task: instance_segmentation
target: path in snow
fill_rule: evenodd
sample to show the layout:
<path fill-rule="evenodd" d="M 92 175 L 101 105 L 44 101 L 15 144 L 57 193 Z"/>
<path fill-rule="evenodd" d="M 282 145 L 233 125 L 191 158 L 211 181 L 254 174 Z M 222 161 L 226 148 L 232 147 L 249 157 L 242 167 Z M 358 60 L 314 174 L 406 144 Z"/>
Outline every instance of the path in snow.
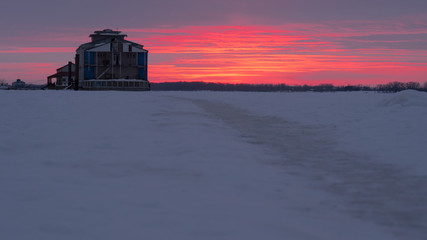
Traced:
<path fill-rule="evenodd" d="M 337 197 L 337 201 L 330 203 L 330 210 L 345 212 L 364 221 L 369 221 L 384 226 L 389 227 L 396 236 L 414 239 L 424 239 L 427 234 L 427 177 L 414 175 L 396 166 L 379 163 L 367 156 L 357 153 L 346 152 L 336 149 L 333 136 L 334 132 L 333 127 L 316 125 L 317 126 L 304 125 L 275 117 L 253 115 L 246 111 L 224 103 L 193 99 L 192 102 L 211 114 L 211 116 L 219 119 L 239 132 L 241 137 L 255 146 L 263 148 L 269 153 L 280 156 L 274 164 L 280 165 L 289 173 L 303 178 L 312 180 L 314 187 L 325 190 Z"/>

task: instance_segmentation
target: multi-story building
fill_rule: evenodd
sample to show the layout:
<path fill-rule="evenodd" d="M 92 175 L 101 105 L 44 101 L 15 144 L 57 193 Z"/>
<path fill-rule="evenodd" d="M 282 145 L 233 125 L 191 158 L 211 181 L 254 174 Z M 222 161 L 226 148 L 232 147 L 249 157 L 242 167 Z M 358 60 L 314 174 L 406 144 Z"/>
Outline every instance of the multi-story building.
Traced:
<path fill-rule="evenodd" d="M 148 58 L 148 50 L 144 49 L 142 45 L 126 40 L 127 35 L 123 34 L 119 31 L 115 31 L 108 29 L 101 31 L 95 31 L 95 33 L 90 35 L 91 42 L 83 44 L 76 50 L 76 71 L 77 77 L 76 84 L 82 89 L 102 90 L 105 89 L 134 90 L 149 90 L 150 86 L 148 80 L 147 72 Z"/>
<path fill-rule="evenodd" d="M 57 89 L 63 87 L 86 90 L 150 90 L 147 73 L 148 61 L 148 50 L 144 49 L 142 45 L 126 40 L 127 35 L 120 32 L 109 29 L 101 31 L 96 31 L 90 35 L 91 42 L 80 45 L 76 51 L 75 64 L 69 64 L 57 69 L 57 73 L 48 77 L 48 87 Z M 52 79 L 56 79 L 56 83 L 52 83 Z"/>

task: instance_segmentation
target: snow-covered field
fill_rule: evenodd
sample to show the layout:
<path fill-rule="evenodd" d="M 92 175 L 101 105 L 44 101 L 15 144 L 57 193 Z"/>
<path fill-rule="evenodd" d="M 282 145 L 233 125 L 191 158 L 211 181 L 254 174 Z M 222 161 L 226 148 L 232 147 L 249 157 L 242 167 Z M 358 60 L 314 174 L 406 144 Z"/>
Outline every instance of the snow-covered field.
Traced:
<path fill-rule="evenodd" d="M 263 93 L 215 92 L 85 92 L 63 91 L 0 91 L 0 239 L 10 240 L 52 240 L 183 239 L 284 240 L 339 239 L 348 240 L 387 239 L 427 239 L 427 94 L 411 90 L 393 94 L 356 92 L 350 93 Z"/>

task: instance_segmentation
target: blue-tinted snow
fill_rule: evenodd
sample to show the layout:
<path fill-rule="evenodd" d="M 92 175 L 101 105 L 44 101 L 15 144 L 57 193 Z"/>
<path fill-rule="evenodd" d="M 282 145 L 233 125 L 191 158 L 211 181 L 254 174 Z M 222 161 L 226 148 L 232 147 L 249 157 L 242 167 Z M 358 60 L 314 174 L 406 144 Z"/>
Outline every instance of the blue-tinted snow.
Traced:
<path fill-rule="evenodd" d="M 0 107 L 2 114 L 0 120 L 0 239 L 273 239 L 424 239 L 426 235 L 427 213 L 427 166 L 425 162 L 427 135 L 427 94 L 409 91 L 393 94 L 368 93 L 246 93 L 196 92 L 143 92 L 0 91 Z"/>

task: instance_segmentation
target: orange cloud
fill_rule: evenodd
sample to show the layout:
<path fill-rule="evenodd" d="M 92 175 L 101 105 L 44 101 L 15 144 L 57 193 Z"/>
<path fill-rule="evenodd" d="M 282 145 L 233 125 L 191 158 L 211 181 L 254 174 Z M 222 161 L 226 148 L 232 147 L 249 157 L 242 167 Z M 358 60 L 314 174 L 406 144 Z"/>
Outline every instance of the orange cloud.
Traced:
<path fill-rule="evenodd" d="M 349 28 L 336 29 L 328 25 L 305 25 L 272 27 L 262 26 L 233 26 L 189 27 L 178 29 L 126 29 L 135 41 L 144 43 L 150 51 L 152 58 L 157 55 L 151 62 L 149 72 L 152 81 L 205 81 L 228 82 L 263 83 L 282 83 L 299 84 L 325 82 L 337 84 L 347 84 L 351 75 L 359 76 L 359 83 L 382 83 L 388 79 L 395 80 L 398 75 L 401 81 L 422 81 L 422 75 L 427 72 L 426 63 L 427 49 L 370 48 L 368 43 L 378 43 L 375 39 L 368 41 L 364 48 L 354 47 L 348 37 L 363 36 L 368 36 L 372 34 L 407 34 L 401 30 L 385 28 L 384 32 L 377 32 L 381 30 L 379 25 L 368 23 L 370 32 L 364 32 L 354 27 L 357 23 L 349 23 Z M 399 74 L 393 73 L 392 69 L 398 70 Z M 358 81 L 351 77 L 351 83 Z M 405 73 L 412 79 L 404 78 Z M 417 31 L 419 35 L 425 31 Z M 329 80 L 323 76 L 331 76 Z M 334 74 L 325 74 L 327 71 Z M 320 77 L 315 78 L 318 72 Z"/>
<path fill-rule="evenodd" d="M 245 83 L 272 83 L 305 84 L 331 83 L 340 85 L 351 84 L 373 84 L 391 81 L 426 81 L 425 76 L 427 72 L 427 47 L 423 44 L 427 37 L 427 30 L 423 27 L 416 27 L 393 23 L 359 21 L 353 22 L 306 24 L 291 24 L 276 26 L 193 26 L 178 28 L 140 29 L 122 29 L 123 32 L 129 35 L 129 40 L 143 44 L 150 51 L 149 64 L 149 79 L 154 82 L 179 81 L 197 81 Z M 44 65 L 27 63 L 23 64 L 12 63 L 7 66 L 0 64 L 3 73 L 7 67 L 7 73 L 23 71 L 21 67 L 27 68 L 24 72 L 29 72 L 40 79 L 44 79 L 67 61 L 54 64 L 48 63 Z M 0 54 L 37 53 L 73 53 L 80 43 L 73 47 L 12 47 L 0 48 Z M 55 39 L 59 42 L 66 41 L 67 35 L 55 36 L 51 35 L 49 39 Z"/>

